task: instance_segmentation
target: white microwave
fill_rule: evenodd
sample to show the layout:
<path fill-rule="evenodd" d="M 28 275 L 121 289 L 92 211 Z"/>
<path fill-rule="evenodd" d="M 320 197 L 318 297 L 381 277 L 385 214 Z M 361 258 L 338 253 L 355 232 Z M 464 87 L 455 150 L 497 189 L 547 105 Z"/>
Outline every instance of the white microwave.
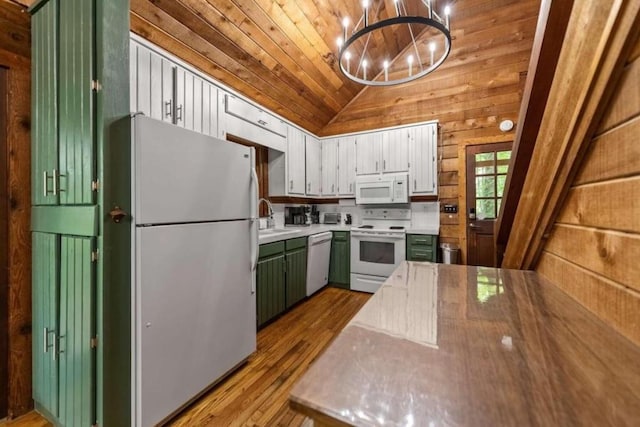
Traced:
<path fill-rule="evenodd" d="M 372 175 L 368 176 L 359 176 L 356 180 L 356 204 L 395 204 L 400 203 L 405 204 L 409 202 L 408 195 L 408 173 L 400 173 L 398 174 Z"/>

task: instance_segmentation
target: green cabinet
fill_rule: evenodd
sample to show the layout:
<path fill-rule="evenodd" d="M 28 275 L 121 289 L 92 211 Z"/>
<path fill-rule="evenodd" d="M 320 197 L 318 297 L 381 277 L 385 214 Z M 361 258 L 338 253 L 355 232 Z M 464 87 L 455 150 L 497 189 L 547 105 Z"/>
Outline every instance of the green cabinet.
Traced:
<path fill-rule="evenodd" d="M 285 241 L 286 247 L 286 284 L 285 289 L 286 309 L 290 308 L 298 302 L 306 297 L 306 284 L 307 262 L 307 237 L 303 238 L 293 239 Z"/>
<path fill-rule="evenodd" d="M 304 237 L 260 245 L 256 282 L 256 294 L 257 326 L 261 327 L 306 297 L 307 239 Z"/>
<path fill-rule="evenodd" d="M 95 238 L 67 236 L 48 233 L 34 232 L 32 237 L 33 263 L 33 393 L 36 409 L 61 425 L 92 425 L 95 419 L 95 348 L 90 344 L 95 334 L 94 308 L 95 304 L 95 265 L 93 257 L 95 246 Z"/>
<path fill-rule="evenodd" d="M 32 284 L 33 324 L 32 331 L 33 395 L 35 407 L 56 426 L 127 426 L 131 419 L 131 251 L 131 229 L 128 217 L 118 224 L 110 220 L 109 212 L 117 206 L 130 211 L 131 195 L 129 101 L 129 0 L 37 0 L 30 9 L 32 53 L 31 176 Z"/>
<path fill-rule="evenodd" d="M 330 260 L 329 279 L 329 284 L 338 287 L 346 289 L 350 289 L 350 233 L 346 231 L 334 231 L 332 240 Z"/>
<path fill-rule="evenodd" d="M 33 15 L 32 78 L 34 93 L 32 104 L 33 117 L 32 160 L 32 204 L 36 206 L 43 205 L 79 205 L 94 204 L 95 195 L 93 183 L 97 180 L 96 171 L 94 125 L 95 93 L 92 89 L 92 83 L 95 79 L 95 56 L 94 1 L 80 0 L 48 0 Z"/>
<path fill-rule="evenodd" d="M 261 245 L 259 258 L 257 266 L 256 289 L 257 325 L 261 326 L 281 313 L 285 311 L 285 265 L 284 246 L 283 242 L 278 242 L 270 244 Z"/>
<path fill-rule="evenodd" d="M 434 235 L 412 234 L 407 234 L 406 245 L 406 259 L 410 261 L 423 261 L 436 262 L 437 258 L 437 246 L 438 236 Z"/>

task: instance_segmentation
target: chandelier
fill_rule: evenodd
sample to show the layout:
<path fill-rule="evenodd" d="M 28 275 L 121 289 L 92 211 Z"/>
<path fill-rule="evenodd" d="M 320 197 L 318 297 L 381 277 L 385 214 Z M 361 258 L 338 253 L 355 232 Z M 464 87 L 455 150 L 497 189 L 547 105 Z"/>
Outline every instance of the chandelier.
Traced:
<path fill-rule="evenodd" d="M 451 50 L 450 20 L 450 6 L 444 7 L 443 16 L 437 14 L 433 7 L 434 0 L 418 0 L 406 2 L 402 0 L 387 1 L 383 0 L 362 0 L 362 14 L 354 26 L 346 15 L 342 21 L 344 34 L 337 41 L 339 49 L 339 65 L 343 74 L 350 79 L 361 84 L 375 86 L 387 86 L 405 83 L 422 77 L 434 71 L 444 62 Z M 389 4 L 393 4 L 394 10 L 389 10 Z"/>

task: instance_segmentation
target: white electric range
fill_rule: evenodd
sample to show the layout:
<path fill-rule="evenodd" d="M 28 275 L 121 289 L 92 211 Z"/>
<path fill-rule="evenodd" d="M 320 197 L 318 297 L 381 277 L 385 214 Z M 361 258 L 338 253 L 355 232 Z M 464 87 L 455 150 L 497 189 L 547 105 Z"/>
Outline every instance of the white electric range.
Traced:
<path fill-rule="evenodd" d="M 411 225 L 411 213 L 410 209 L 386 208 L 372 208 L 363 210 L 362 225 L 351 228 L 351 290 L 374 293 L 405 258 L 406 247 L 405 240 L 405 230 Z"/>

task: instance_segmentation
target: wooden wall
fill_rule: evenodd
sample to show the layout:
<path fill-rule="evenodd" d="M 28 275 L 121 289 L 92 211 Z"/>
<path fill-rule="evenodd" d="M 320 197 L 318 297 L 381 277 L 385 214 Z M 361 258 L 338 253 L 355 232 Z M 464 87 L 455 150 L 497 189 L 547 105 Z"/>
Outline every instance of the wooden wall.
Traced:
<path fill-rule="evenodd" d="M 635 47 L 628 60 L 617 88 L 575 178 L 538 263 L 537 270 L 629 339 L 640 346 L 640 42 L 636 42 Z"/>
<path fill-rule="evenodd" d="M 489 2 L 482 0 L 466 0 L 455 3 L 452 14 L 452 51 L 445 63 L 431 75 L 405 85 L 383 88 L 367 87 L 320 132 L 322 136 L 437 119 L 441 124 L 439 174 L 439 194 L 442 203 L 464 204 L 464 186 L 459 187 L 459 177 L 465 169 L 459 160 L 459 147 L 486 142 L 513 140 L 513 133 L 503 134 L 497 126 L 504 119 L 517 121 L 541 0 L 505 0 L 498 2 Z M 464 245 L 460 238 L 466 233 L 461 210 L 457 215 L 441 214 L 441 241 Z"/>
<path fill-rule="evenodd" d="M 8 413 L 10 418 L 24 413 L 32 407 L 31 392 L 31 303 L 30 200 L 30 17 L 21 7 L 6 0 L 0 0 L 0 66 L 7 69 L 8 100 L 0 100 L 8 103 L 8 118 L 6 128 L 7 141 L 8 187 L 2 190 L 2 195 L 8 199 L 7 210 L 0 213 L 8 218 L 8 283 L 0 283 L 0 286 L 8 286 L 9 388 Z"/>

